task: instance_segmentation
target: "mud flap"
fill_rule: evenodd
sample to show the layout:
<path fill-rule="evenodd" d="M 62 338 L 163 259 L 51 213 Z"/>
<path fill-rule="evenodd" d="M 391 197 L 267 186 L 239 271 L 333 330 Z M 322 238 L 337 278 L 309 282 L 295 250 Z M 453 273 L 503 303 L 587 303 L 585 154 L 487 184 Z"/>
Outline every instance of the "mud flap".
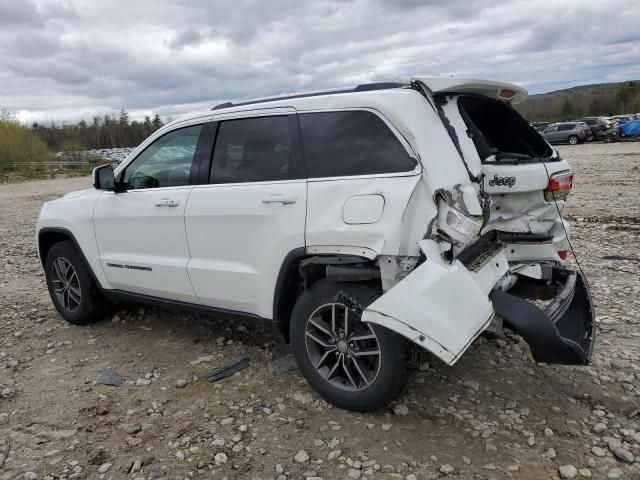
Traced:
<path fill-rule="evenodd" d="M 553 268 L 551 283 L 556 286 L 556 295 L 548 306 L 543 310 L 527 300 L 507 292 L 494 291 L 489 295 L 496 313 L 503 318 L 504 325 L 521 335 L 529 345 L 534 359 L 539 363 L 578 365 L 586 365 L 590 363 L 595 337 L 595 315 L 590 292 L 583 275 L 579 272 L 562 268 Z"/>
<path fill-rule="evenodd" d="M 474 271 L 469 271 L 459 260 L 450 264 L 443 261 L 436 241 L 424 240 L 418 243 L 427 257 L 423 263 L 364 310 L 361 320 L 381 325 L 400 334 L 434 354 L 449 365 L 453 365 L 478 335 L 488 327 L 494 315 L 494 311 L 487 295 L 494 285 L 508 271 L 508 263 L 502 249 Z"/>

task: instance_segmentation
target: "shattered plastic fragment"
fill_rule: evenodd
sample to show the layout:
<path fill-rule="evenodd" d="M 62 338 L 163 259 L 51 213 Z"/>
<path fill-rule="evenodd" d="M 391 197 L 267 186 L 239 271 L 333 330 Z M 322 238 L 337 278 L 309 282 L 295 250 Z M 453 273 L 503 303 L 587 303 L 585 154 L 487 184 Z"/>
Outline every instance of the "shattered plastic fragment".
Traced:
<path fill-rule="evenodd" d="M 207 379 L 209 382 L 213 382 L 221 380 L 227 378 L 244 369 L 249 367 L 249 357 L 244 357 L 236 362 L 226 365 L 226 366 L 215 369 L 208 375 Z"/>

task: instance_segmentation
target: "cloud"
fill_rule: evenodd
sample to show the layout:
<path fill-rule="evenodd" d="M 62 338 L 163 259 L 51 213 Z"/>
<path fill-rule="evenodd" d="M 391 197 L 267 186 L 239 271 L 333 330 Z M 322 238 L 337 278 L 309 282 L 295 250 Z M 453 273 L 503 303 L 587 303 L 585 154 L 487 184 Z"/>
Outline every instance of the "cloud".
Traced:
<path fill-rule="evenodd" d="M 125 108 L 133 112 L 157 112 L 165 116 L 207 107 L 226 99 L 250 97 L 408 77 L 417 74 L 474 76 L 520 83 L 534 93 L 573 85 L 640 78 L 640 42 L 636 33 L 640 20 L 640 9 L 622 8 L 612 0 L 578 3 L 565 0 L 477 0 L 317 0 L 309 3 L 297 0 L 171 1 L 149 0 L 96 2 L 92 0 L 22 0 L 0 0 L 0 102 L 20 111 L 23 119 L 76 120 Z"/>

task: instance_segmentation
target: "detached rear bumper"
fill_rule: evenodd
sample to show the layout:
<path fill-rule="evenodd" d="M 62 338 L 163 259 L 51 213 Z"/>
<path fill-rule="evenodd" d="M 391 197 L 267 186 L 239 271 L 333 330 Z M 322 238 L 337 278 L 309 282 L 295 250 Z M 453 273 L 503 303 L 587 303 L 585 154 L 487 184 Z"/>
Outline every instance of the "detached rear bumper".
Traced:
<path fill-rule="evenodd" d="M 530 347 L 533 357 L 537 362 L 556 364 L 586 365 L 590 363 L 595 339 L 595 314 L 589 289 L 584 276 L 580 272 L 558 267 L 552 269 L 551 280 L 526 281 L 531 290 L 553 292 L 553 299 L 544 310 L 524 299 L 511 293 L 494 290 L 490 295 L 495 312 L 503 318 L 504 324 L 523 337 Z M 528 293 L 526 288 L 524 294 Z"/>

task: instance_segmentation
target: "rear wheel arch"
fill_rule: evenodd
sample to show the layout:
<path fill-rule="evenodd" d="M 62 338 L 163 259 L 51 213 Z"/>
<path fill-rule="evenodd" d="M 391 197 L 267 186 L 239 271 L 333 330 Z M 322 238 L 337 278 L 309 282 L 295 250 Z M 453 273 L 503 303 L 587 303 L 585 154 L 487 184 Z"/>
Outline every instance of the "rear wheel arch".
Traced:
<path fill-rule="evenodd" d="M 279 322 L 283 336 L 288 343 L 290 339 L 290 329 L 291 313 L 296 302 L 301 293 L 319 281 L 327 278 L 327 265 L 368 265 L 379 272 L 379 268 L 370 259 L 348 255 L 307 255 L 305 247 L 300 247 L 289 252 L 283 261 L 277 279 L 274 293 L 273 310 L 273 319 Z"/>

